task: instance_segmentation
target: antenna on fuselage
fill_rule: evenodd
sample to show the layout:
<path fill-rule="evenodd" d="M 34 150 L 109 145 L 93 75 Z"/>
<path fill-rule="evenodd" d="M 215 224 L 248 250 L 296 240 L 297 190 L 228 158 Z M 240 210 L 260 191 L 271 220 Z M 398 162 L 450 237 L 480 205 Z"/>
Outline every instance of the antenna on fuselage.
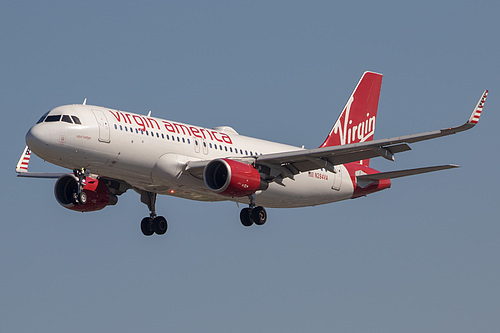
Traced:
<path fill-rule="evenodd" d="M 151 115 L 151 109 L 148 113 L 147 117 L 150 117 Z"/>
<path fill-rule="evenodd" d="M 88 98 L 85 98 L 82 104 L 82 105 L 86 105 L 87 99 Z"/>

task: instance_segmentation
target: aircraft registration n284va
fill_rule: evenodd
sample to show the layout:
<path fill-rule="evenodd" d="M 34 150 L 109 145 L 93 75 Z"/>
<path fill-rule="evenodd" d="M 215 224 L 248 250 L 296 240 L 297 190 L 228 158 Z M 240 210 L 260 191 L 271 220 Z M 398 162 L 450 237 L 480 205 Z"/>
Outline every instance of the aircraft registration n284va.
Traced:
<path fill-rule="evenodd" d="M 319 205 L 363 196 L 391 187 L 390 179 L 458 167 L 453 164 L 386 172 L 379 172 L 369 167 L 370 158 L 380 157 L 393 160 L 396 153 L 410 150 L 409 144 L 452 134 L 470 129 L 476 125 L 481 114 L 488 91 L 482 94 L 468 121 L 460 126 L 418 134 L 373 141 L 382 78 L 382 74 L 365 71 L 325 141 L 317 149 L 306 149 L 239 135 L 233 128 L 224 126 L 211 129 L 103 107 L 83 104 L 59 106 L 44 114 L 26 135 L 27 146 L 16 168 L 20 177 L 57 178 L 54 189 L 55 198 L 63 207 L 80 212 L 96 211 L 117 203 L 119 196 L 131 188 L 139 193 L 142 201 L 151 213 L 140 222 L 143 235 L 164 234 L 167 229 L 167 219 L 156 214 L 155 204 L 157 193 L 202 201 L 216 201 L 229 200 L 249 205 L 241 210 L 240 219 L 243 226 L 263 225 L 267 219 L 266 207 L 299 207 Z M 28 163 L 32 152 L 50 163 L 73 170 L 65 174 L 28 172 Z"/>

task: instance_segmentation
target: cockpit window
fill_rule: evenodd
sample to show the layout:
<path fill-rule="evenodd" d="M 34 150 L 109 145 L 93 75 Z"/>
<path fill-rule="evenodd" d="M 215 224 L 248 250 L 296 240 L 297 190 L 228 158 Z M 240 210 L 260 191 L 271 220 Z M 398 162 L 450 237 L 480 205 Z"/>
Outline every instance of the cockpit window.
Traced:
<path fill-rule="evenodd" d="M 69 115 L 63 115 L 62 117 L 62 121 L 65 122 L 69 123 L 73 123 Z"/>
<path fill-rule="evenodd" d="M 51 115 L 46 117 L 45 122 L 56 122 L 60 120 L 61 119 L 61 115 Z"/>
<path fill-rule="evenodd" d="M 41 116 L 41 117 L 37 122 L 37 124 L 43 122 L 47 115 L 48 115 L 49 111 L 45 113 Z"/>
<path fill-rule="evenodd" d="M 81 124 L 81 122 L 77 116 L 71 116 L 73 120 L 74 123 L 77 124 Z"/>

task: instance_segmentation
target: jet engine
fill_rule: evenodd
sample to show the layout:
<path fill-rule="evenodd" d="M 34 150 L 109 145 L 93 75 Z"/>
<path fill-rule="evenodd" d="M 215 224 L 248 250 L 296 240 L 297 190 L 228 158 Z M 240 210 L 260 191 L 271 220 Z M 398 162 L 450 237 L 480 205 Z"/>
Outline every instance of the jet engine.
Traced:
<path fill-rule="evenodd" d="M 215 159 L 208 163 L 204 170 L 204 178 L 206 186 L 213 191 L 224 196 L 237 197 L 241 197 L 251 195 L 260 190 L 264 190 L 268 188 L 268 183 L 262 179 L 258 171 L 251 165 L 228 159 Z"/>
<path fill-rule="evenodd" d="M 118 200 L 117 196 L 111 193 L 105 182 L 89 177 L 85 177 L 85 182 L 83 187 L 83 191 L 86 195 L 86 199 L 85 203 L 81 203 L 76 199 L 78 192 L 78 180 L 74 175 L 69 174 L 60 177 L 55 184 L 54 191 L 55 196 L 59 204 L 66 208 L 77 211 L 83 212 L 87 212 L 101 210 L 106 206 L 116 204 Z"/>

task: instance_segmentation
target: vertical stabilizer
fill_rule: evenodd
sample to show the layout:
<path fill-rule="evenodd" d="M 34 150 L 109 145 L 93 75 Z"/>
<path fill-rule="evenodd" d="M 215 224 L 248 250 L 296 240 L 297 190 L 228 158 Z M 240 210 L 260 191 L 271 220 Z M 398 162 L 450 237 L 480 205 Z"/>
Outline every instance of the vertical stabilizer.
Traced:
<path fill-rule="evenodd" d="M 365 72 L 361 78 L 345 106 L 342 112 L 325 141 L 320 147 L 324 147 L 342 145 L 369 141 L 373 140 L 379 99 L 382 80 L 382 74 L 371 72 Z M 360 162 L 368 167 L 369 160 L 365 160 Z"/>

